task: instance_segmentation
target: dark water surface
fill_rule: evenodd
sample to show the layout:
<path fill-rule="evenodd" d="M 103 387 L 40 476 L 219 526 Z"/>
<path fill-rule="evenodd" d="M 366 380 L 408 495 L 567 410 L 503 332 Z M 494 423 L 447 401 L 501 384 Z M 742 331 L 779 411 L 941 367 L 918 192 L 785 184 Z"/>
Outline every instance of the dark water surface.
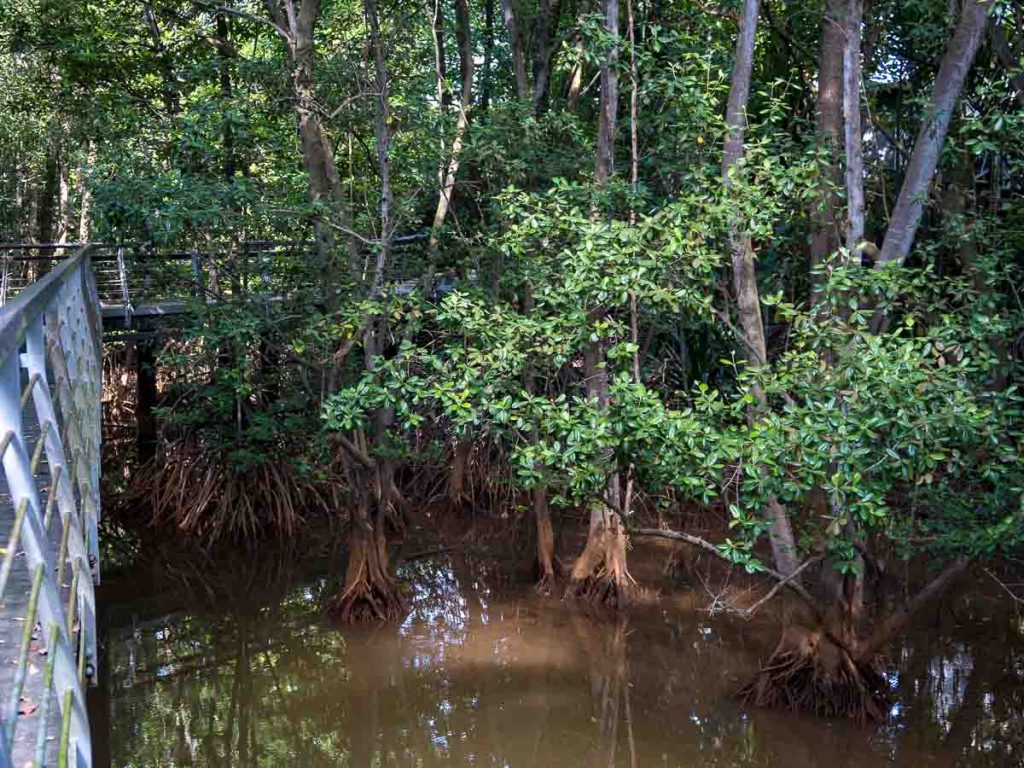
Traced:
<path fill-rule="evenodd" d="M 499 574 L 492 566 L 452 555 L 412 561 L 400 569 L 412 589 L 413 611 L 400 625 L 369 630 L 335 629 L 324 619 L 323 605 L 336 588 L 336 575 L 300 574 L 271 560 L 162 566 L 122 577 L 100 594 L 106 609 L 106 651 L 102 685 L 91 704 L 99 766 L 231 768 L 349 766 L 641 767 L 754 766 L 853 768 L 896 766 L 1024 766 L 1024 626 L 1018 618 L 983 616 L 969 600 L 922 618 L 927 628 L 910 637 L 890 664 L 894 701 L 889 722 L 873 729 L 779 713 L 743 710 L 730 697 L 777 639 L 773 627 L 707 615 L 700 594 L 637 610 L 626 622 L 596 622 Z"/>

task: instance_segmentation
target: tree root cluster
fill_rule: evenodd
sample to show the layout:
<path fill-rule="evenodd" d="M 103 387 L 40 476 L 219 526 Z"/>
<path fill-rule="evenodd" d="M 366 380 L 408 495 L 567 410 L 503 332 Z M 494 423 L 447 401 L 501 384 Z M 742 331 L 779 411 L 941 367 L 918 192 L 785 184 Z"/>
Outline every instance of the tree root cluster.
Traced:
<path fill-rule="evenodd" d="M 625 610 L 631 601 L 636 584 L 628 570 L 626 562 L 627 543 L 625 533 L 617 519 L 607 514 L 606 521 L 590 529 L 584 550 L 574 563 L 570 582 L 563 596 L 565 600 L 583 601 L 590 605 L 618 611 Z"/>
<path fill-rule="evenodd" d="M 386 515 L 383 508 L 378 507 L 371 515 L 369 499 L 363 498 L 355 513 L 350 534 L 349 548 L 344 587 L 331 607 L 331 612 L 341 623 L 350 624 L 391 622 L 402 617 L 407 609 L 398 584 L 390 572 L 386 537 L 384 531 Z"/>
<path fill-rule="evenodd" d="M 886 700 L 885 682 L 876 664 L 858 661 L 821 632 L 791 626 L 784 633 L 782 639 L 766 664 L 751 681 L 738 692 L 739 701 L 752 706 L 785 709 L 831 718 L 849 718 L 861 722 L 883 720 Z"/>
<path fill-rule="evenodd" d="M 173 525 L 183 534 L 207 545 L 220 540 L 240 539 L 253 541 L 267 532 L 283 535 L 292 535 L 301 523 L 306 512 L 331 508 L 334 489 L 330 483 L 312 482 L 298 475 L 287 460 L 276 461 L 269 459 L 246 471 L 236 471 L 218 452 L 208 450 L 196 436 L 186 436 L 167 443 L 157 457 L 143 465 L 135 475 L 126 495 L 133 504 L 149 506 L 151 525 Z"/>

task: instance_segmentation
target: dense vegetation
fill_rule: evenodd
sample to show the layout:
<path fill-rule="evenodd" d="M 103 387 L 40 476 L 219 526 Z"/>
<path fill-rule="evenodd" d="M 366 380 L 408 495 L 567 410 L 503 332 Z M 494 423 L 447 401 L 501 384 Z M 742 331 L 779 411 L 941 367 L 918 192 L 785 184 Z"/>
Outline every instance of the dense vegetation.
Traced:
<path fill-rule="evenodd" d="M 198 0 L 4 0 L 2 23 L 0 226 L 15 239 L 119 242 L 212 254 L 193 315 L 164 348 L 163 443 L 134 485 L 157 519 L 210 541 L 290 530 L 315 512 L 350 516 L 347 582 L 334 607 L 346 621 L 389 619 L 405 609 L 388 564 L 388 541 L 409 511 L 443 499 L 450 510 L 532 521 L 540 590 L 624 611 L 636 587 L 627 565 L 630 536 L 671 537 L 771 579 L 796 597 L 797 615 L 765 669 L 743 692 L 749 701 L 831 714 L 881 718 L 878 655 L 919 609 L 976 561 L 1018 551 L 1024 534 L 1021 395 L 1024 136 L 1024 8 L 1013 0 L 652 3 L 639 0 L 238 0 L 219 5 Z M 300 243 L 297 257 L 252 288 L 245 245 L 254 241 Z M 589 516 L 586 544 L 564 570 L 556 557 L 554 527 L 569 510 Z M 895 562 L 924 558 L 934 567 L 893 605 Z"/>

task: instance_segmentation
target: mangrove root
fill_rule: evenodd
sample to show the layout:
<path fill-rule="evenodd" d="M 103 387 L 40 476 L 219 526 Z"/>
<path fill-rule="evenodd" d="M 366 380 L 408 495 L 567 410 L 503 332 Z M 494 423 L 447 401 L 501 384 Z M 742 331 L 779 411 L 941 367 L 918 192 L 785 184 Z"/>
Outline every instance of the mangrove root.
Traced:
<path fill-rule="evenodd" d="M 764 667 L 737 694 L 741 702 L 753 706 L 784 709 L 832 718 L 851 718 L 860 722 L 883 720 L 886 700 L 885 682 L 876 665 L 855 660 L 845 649 L 838 646 L 820 631 L 813 631 L 798 627 L 790 627 L 784 633 L 782 639 Z"/>
<path fill-rule="evenodd" d="M 585 601 L 593 605 L 621 611 L 626 609 L 631 600 L 635 587 L 635 582 L 628 571 L 626 563 L 626 535 L 615 514 L 607 514 L 603 522 L 591 526 L 585 548 L 574 564 L 570 582 L 562 599 Z"/>

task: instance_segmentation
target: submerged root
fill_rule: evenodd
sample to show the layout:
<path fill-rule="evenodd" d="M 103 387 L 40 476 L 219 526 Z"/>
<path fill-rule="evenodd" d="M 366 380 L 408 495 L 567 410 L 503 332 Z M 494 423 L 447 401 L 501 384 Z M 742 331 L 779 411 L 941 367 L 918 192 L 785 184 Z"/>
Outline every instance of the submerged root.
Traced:
<path fill-rule="evenodd" d="M 535 585 L 535 589 L 538 594 L 545 596 L 549 596 L 554 594 L 557 584 L 557 579 L 554 572 L 542 572 Z"/>
<path fill-rule="evenodd" d="M 399 590 L 399 586 L 388 570 L 387 548 L 382 532 L 370 530 L 365 522 L 356 520 L 352 534 L 344 588 L 331 607 L 331 611 L 340 622 L 348 624 L 387 622 L 401 618 L 407 609 Z"/>
<path fill-rule="evenodd" d="M 332 607 L 332 612 L 340 622 L 347 624 L 384 623 L 397 620 L 405 614 L 406 606 L 393 579 L 388 583 L 372 583 L 368 578 L 362 578 L 347 586 Z"/>
<path fill-rule="evenodd" d="M 798 627 L 790 627 L 765 665 L 750 682 L 738 692 L 739 701 L 752 706 L 783 709 L 831 718 L 851 718 L 860 722 L 883 720 L 886 697 L 884 681 L 875 663 L 862 663 L 852 658 L 848 652 L 831 641 L 819 631 L 811 631 Z"/>

